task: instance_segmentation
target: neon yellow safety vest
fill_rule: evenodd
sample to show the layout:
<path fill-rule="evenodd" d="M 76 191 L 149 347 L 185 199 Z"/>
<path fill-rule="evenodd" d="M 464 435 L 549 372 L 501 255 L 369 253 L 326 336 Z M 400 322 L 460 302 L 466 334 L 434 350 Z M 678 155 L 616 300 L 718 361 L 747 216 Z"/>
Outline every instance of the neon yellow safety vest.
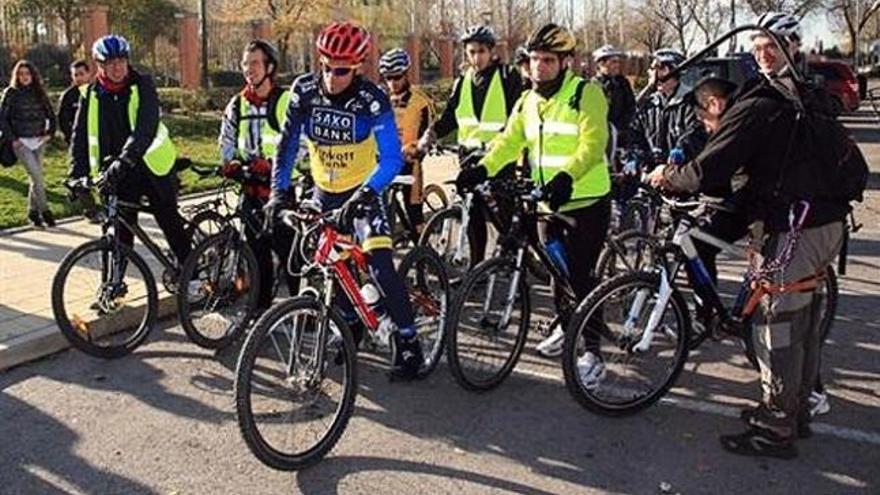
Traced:
<path fill-rule="evenodd" d="M 285 125 L 290 96 L 290 91 L 284 91 L 277 100 L 275 110 L 276 120 L 280 129 L 277 132 L 270 124 L 268 118 L 264 119 L 261 125 L 260 130 L 261 147 L 260 152 L 261 156 L 265 158 L 274 158 L 281 139 L 281 130 Z M 239 118 L 238 148 L 240 153 L 246 147 L 246 136 L 248 132 L 248 124 L 247 119 Z M 250 105 L 246 98 L 240 96 L 240 107 L 239 116 L 245 116 Z"/>
<path fill-rule="evenodd" d="M 529 91 L 522 101 L 522 111 L 530 163 L 532 167 L 532 179 L 537 182 L 546 184 L 568 163 L 578 147 L 580 135 L 578 109 L 574 108 L 571 103 L 577 94 L 577 87 L 584 80 L 568 72 L 566 79 L 558 92 L 549 99 L 545 99 L 533 91 Z M 572 201 L 602 197 L 610 192 L 610 178 L 607 165 L 593 166 L 573 183 Z M 601 160 L 605 160 L 603 153 Z"/>
<path fill-rule="evenodd" d="M 469 147 L 479 147 L 487 144 L 498 135 L 503 128 L 507 119 L 507 111 L 506 98 L 500 73 L 503 68 L 499 67 L 492 76 L 479 120 L 474 112 L 473 91 L 473 83 L 474 69 L 469 69 L 462 78 L 458 105 L 455 110 L 455 114 L 458 126 L 458 144 Z"/>
<path fill-rule="evenodd" d="M 151 172 L 157 176 L 166 176 L 172 169 L 177 157 L 177 151 L 169 135 L 167 127 L 161 122 L 159 122 L 156 135 L 144 155 L 143 160 Z M 99 136 L 99 101 L 93 88 L 88 89 L 89 97 L 89 104 L 87 118 L 88 152 L 91 171 L 94 178 L 99 172 L 101 158 Z M 135 130 L 139 103 L 139 93 L 137 85 L 131 85 L 128 109 L 128 113 L 131 131 Z"/>

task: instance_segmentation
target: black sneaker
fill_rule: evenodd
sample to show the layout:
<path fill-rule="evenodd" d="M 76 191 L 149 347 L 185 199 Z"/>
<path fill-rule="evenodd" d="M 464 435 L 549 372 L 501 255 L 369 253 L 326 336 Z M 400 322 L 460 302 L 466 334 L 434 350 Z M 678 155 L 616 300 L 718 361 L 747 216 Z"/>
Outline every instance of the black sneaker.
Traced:
<path fill-rule="evenodd" d="M 56 221 L 53 214 L 48 210 L 47 210 L 42 213 L 42 218 L 48 227 L 55 227 L 56 225 Z"/>
<path fill-rule="evenodd" d="M 44 224 L 42 219 L 39 213 L 34 211 L 28 213 L 28 218 L 34 227 L 43 228 Z"/>
<path fill-rule="evenodd" d="M 811 437 L 813 433 L 808 421 L 799 420 L 797 424 L 797 435 L 799 439 L 806 439 Z M 740 413 L 740 418 L 747 426 L 754 427 L 755 419 L 757 415 L 757 409 L 753 408 L 746 409 L 743 409 Z"/>
<path fill-rule="evenodd" d="M 752 428 L 743 433 L 734 435 L 724 435 L 719 438 L 723 448 L 729 452 L 737 455 L 759 457 L 770 457 L 789 460 L 797 457 L 798 453 L 793 442 L 782 438 L 768 431 L 755 428 Z"/>
<path fill-rule="evenodd" d="M 407 337 L 401 336 L 399 332 L 395 332 L 393 336 L 394 340 L 394 348 L 391 372 L 392 377 L 408 380 L 412 380 L 418 378 L 419 372 L 424 363 L 424 359 L 420 341 L 417 334 Z"/>

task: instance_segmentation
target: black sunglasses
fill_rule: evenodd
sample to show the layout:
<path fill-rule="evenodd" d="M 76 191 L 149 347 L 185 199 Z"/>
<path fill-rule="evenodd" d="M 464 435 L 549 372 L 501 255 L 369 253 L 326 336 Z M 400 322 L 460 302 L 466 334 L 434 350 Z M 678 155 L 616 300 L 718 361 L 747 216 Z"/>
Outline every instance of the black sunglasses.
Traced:
<path fill-rule="evenodd" d="M 400 74 L 396 75 L 388 75 L 383 78 L 387 81 L 398 81 L 402 79 L 403 79 L 404 75 L 403 74 Z"/>
<path fill-rule="evenodd" d="M 354 69 L 354 67 L 331 67 L 326 65 L 322 67 L 324 73 L 332 73 L 333 76 L 341 77 L 349 75 Z"/>

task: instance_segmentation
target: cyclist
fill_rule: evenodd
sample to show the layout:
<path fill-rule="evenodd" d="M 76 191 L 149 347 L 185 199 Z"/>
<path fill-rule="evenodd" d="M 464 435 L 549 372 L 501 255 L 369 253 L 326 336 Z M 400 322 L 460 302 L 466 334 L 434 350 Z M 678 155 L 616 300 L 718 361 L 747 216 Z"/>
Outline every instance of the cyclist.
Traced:
<path fill-rule="evenodd" d="M 627 134 L 635 109 L 635 97 L 629 80 L 622 75 L 622 65 L 626 56 L 624 52 L 611 45 L 605 45 L 592 52 L 592 57 L 597 69 L 594 81 L 601 85 L 609 102 L 609 113 L 608 120 L 614 127 L 616 134 L 618 147 L 625 147 L 627 143 Z"/>
<path fill-rule="evenodd" d="M 655 164 L 666 163 L 672 149 L 680 149 L 687 158 L 693 158 L 703 147 L 706 137 L 701 123 L 696 115 L 690 88 L 680 82 L 677 76 L 660 81 L 685 60 L 684 55 L 674 49 L 664 48 L 654 52 L 649 72 L 649 82 L 637 101 L 637 109 L 633 118 L 628 138 L 628 149 L 634 152 L 643 169 L 651 170 Z"/>
<path fill-rule="evenodd" d="M 528 50 L 523 46 L 519 46 L 515 51 L 513 63 L 517 68 L 522 82 L 523 90 L 531 89 L 530 63 Z"/>
<path fill-rule="evenodd" d="M 246 84 L 240 92 L 231 98 L 225 110 L 221 125 L 219 141 L 223 175 L 234 177 L 241 173 L 242 165 L 246 163 L 251 174 L 265 178 L 265 184 L 246 184 L 242 191 L 244 195 L 243 208 L 259 219 L 270 192 L 269 180 L 272 169 L 271 161 L 275 156 L 290 97 L 290 93 L 277 86 L 274 81 L 278 65 L 277 51 L 269 42 L 257 39 L 248 43 L 243 52 L 241 66 Z M 271 237 L 262 235 L 246 224 L 245 232 L 247 241 L 257 260 L 260 284 L 258 298 L 258 308 L 267 309 L 271 303 L 275 274 L 272 252 L 273 247 L 282 262 L 286 262 L 292 239 L 289 230 L 284 228 L 274 229 Z M 287 282 L 290 293 L 295 294 L 298 289 L 298 280 L 288 275 Z"/>
<path fill-rule="evenodd" d="M 290 203 L 290 177 L 301 134 L 305 135 L 311 159 L 311 172 L 315 185 L 314 197 L 325 212 L 342 207 L 343 224 L 353 220 L 355 234 L 365 250 L 370 252 L 370 268 L 384 295 L 384 303 L 396 328 L 392 375 L 403 378 L 413 378 L 424 360 L 406 288 L 395 270 L 392 258 L 390 231 L 382 194 L 403 167 L 401 146 L 388 96 L 376 85 L 357 73 L 370 48 L 370 35 L 364 28 L 352 22 L 334 22 L 323 29 L 315 42 L 320 59 L 320 71 L 301 76 L 293 82 L 287 116 L 273 169 L 271 197 L 266 206 L 269 215 Z"/>
<path fill-rule="evenodd" d="M 403 173 L 414 177 L 414 185 L 405 187 L 404 192 L 407 199 L 407 214 L 419 234 L 422 230 L 425 223 L 422 204 L 423 198 L 423 174 L 417 146 L 418 139 L 427 129 L 435 117 L 434 103 L 425 93 L 411 85 L 408 76 L 411 60 L 409 54 L 401 49 L 394 49 L 383 54 L 379 61 L 379 73 L 386 82 L 403 150 L 405 162 Z"/>
<path fill-rule="evenodd" d="M 526 92 L 517 104 L 502 134 L 492 142 L 490 149 L 478 166 L 460 172 L 458 181 L 469 186 L 496 176 L 509 162 L 517 159 L 523 149 L 528 148 L 532 179 L 544 189 L 547 205 L 553 211 L 562 211 L 576 224 L 573 228 L 552 217 L 542 227 L 541 237 L 549 240 L 558 239 L 564 246 L 572 286 L 578 299 L 584 298 L 595 285 L 593 269 L 605 240 L 610 218 L 610 180 L 605 153 L 608 138 L 607 103 L 600 85 L 581 79 L 568 67 L 577 41 L 568 29 L 549 23 L 534 31 L 527 40 L 534 88 Z M 561 355 L 565 324 L 552 330 L 551 336 L 538 345 L 538 352 L 546 356 Z"/>
<path fill-rule="evenodd" d="M 107 184 L 115 189 L 120 200 L 137 203 L 143 195 L 147 197 L 153 214 L 179 264 L 185 261 L 191 249 L 190 240 L 184 229 L 184 222 L 177 209 L 177 189 L 173 169 L 177 153 L 165 127 L 161 122 L 158 96 L 152 77 L 138 72 L 129 66 L 130 45 L 122 36 L 110 34 L 99 39 L 92 46 L 92 56 L 97 65 L 96 80 L 83 92 L 73 128 L 70 175 L 75 181 L 102 173 Z M 133 224 L 137 224 L 137 212 L 127 209 L 120 209 L 120 217 Z M 118 233 L 120 240 L 129 247 L 133 244 L 133 232 L 122 228 Z M 114 157 L 111 163 L 104 163 L 107 157 Z"/>
<path fill-rule="evenodd" d="M 419 149 L 423 154 L 434 141 L 457 130 L 458 144 L 468 148 L 484 147 L 502 131 L 513 107 L 522 90 L 522 83 L 518 74 L 509 67 L 500 63 L 494 52 L 496 41 L 494 33 L 488 26 L 481 25 L 468 28 L 461 38 L 470 68 L 455 81 L 451 96 L 441 116 L 423 135 L 419 142 Z M 468 233 L 474 264 L 483 259 L 487 240 L 486 219 L 483 214 L 483 206 L 476 200 L 471 215 Z M 511 178 L 514 174 L 515 166 L 505 169 L 504 175 Z M 510 209 L 501 203 L 502 211 Z"/>
<path fill-rule="evenodd" d="M 746 189 L 749 220 L 756 220 L 768 234 L 762 255 L 775 260 L 789 245 L 787 233 L 791 227 L 791 201 L 800 198 L 814 198 L 791 253 L 781 272 L 773 276 L 773 282 L 806 280 L 823 270 L 836 256 L 842 242 L 843 222 L 849 209 L 848 198 L 840 197 L 836 186 L 808 180 L 787 180 L 783 177 L 810 176 L 818 166 L 796 148 L 808 143 L 790 144 L 798 116 L 788 92 L 796 85 L 785 72 L 785 61 L 776 42 L 762 32 L 752 37 L 753 52 L 765 77 L 748 84 L 721 117 L 719 126 L 706 147 L 695 159 L 682 166 L 668 166 L 654 172 L 665 184 L 693 183 L 702 191 L 725 187 L 739 166 L 744 166 L 749 179 Z M 819 299 L 809 292 L 786 292 L 765 299 L 760 306 L 755 335 L 763 391 L 761 404 L 757 408 L 743 411 L 742 417 L 750 427 L 745 433 L 721 436 L 722 447 L 736 454 L 788 458 L 796 457 L 795 439 L 810 436 L 809 398 L 818 377 L 820 344 L 817 316 Z M 764 241 L 764 236 L 757 236 L 754 241 Z"/>

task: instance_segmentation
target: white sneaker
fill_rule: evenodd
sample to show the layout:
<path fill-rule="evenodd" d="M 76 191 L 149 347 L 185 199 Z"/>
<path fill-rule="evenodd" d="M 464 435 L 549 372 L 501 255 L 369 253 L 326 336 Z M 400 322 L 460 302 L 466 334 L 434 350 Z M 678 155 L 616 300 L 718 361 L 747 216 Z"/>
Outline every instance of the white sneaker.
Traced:
<path fill-rule="evenodd" d="M 830 410 L 830 404 L 826 393 L 822 393 L 814 391 L 811 394 L 808 400 L 809 404 L 811 417 L 827 414 Z"/>
<path fill-rule="evenodd" d="M 539 343 L 536 347 L 536 351 L 541 355 L 545 357 L 556 357 L 562 355 L 563 345 L 565 334 L 560 324 L 557 324 L 553 329 L 549 337 Z"/>
<path fill-rule="evenodd" d="M 582 385 L 585 389 L 590 390 L 597 388 L 605 377 L 606 371 L 604 362 L 600 360 L 598 356 L 588 350 L 584 355 L 579 358 L 577 362 L 577 368 L 579 377 Z"/>

